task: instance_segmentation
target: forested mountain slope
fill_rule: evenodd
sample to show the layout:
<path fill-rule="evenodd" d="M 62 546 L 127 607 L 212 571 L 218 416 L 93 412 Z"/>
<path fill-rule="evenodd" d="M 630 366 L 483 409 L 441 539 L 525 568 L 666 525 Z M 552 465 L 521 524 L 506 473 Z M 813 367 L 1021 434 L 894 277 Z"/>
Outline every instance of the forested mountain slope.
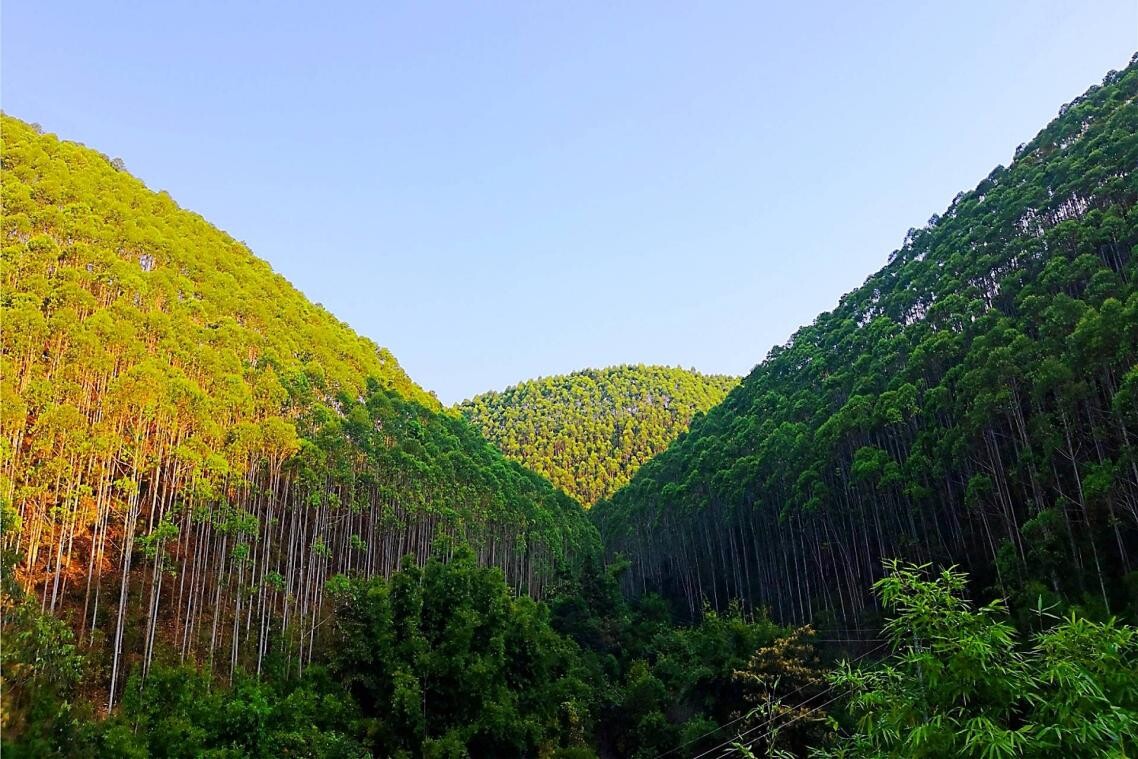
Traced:
<path fill-rule="evenodd" d="M 500 392 L 485 393 L 458 405 L 463 415 L 510 458 L 539 473 L 587 506 L 608 497 L 625 484 L 642 464 L 660 452 L 688 427 L 692 417 L 717 405 L 738 380 L 727 376 L 707 375 L 677 367 L 626 365 L 599 370 L 588 370 L 527 381 Z"/>
<path fill-rule="evenodd" d="M 3 331 L 0 400 L 0 493 L 3 498 L 5 551 L 15 555 L 17 577 L 49 611 L 67 618 L 92 656 L 104 658 L 113 689 L 129 664 L 148 667 L 158 647 L 222 671 L 260 668 L 270 649 L 304 665 L 317 638 L 327 579 L 338 573 L 389 575 L 406 553 L 424 562 L 435 543 L 470 542 L 482 563 L 500 566 L 514 587 L 539 595 L 555 563 L 597 550 L 596 534 L 579 505 L 530 472 L 507 460 L 457 416 L 443 413 L 436 400 L 409 379 L 392 356 L 305 298 L 247 248 L 144 185 L 95 151 L 45 135 L 16 119 L 3 117 Z"/>
<path fill-rule="evenodd" d="M 924 228 L 911 231 L 885 267 L 767 357 L 731 394 L 667 451 L 641 468 L 628 486 L 590 511 L 609 553 L 630 557 L 629 588 L 662 590 L 698 609 L 704 597 L 721 607 L 734 597 L 771 607 L 781 620 L 858 616 L 885 557 L 965 564 L 981 585 L 1045 602 L 1060 597 L 1097 607 L 1133 604 L 1138 592 L 1134 571 L 1138 557 L 1138 208 L 1138 60 L 1063 108 L 1058 118 L 1018 151 L 1010 168 L 998 167 L 971 192 L 962 193 Z"/>

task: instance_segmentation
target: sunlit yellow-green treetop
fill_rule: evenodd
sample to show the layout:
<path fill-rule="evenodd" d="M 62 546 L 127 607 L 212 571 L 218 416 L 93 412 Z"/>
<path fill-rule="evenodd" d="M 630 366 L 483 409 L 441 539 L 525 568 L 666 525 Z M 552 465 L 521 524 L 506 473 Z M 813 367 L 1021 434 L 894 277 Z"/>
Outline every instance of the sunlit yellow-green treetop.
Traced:
<path fill-rule="evenodd" d="M 462 414 L 510 457 L 544 476 L 587 506 L 608 497 L 625 484 L 641 465 L 659 453 L 686 430 L 693 417 L 717 405 L 738 380 L 732 377 L 701 374 L 693 370 L 660 366 L 627 365 L 530 380 L 499 392 L 485 393 L 459 405 Z"/>
<path fill-rule="evenodd" d="M 538 476 L 507 460 L 456 414 L 444 413 L 435 398 L 411 381 L 392 356 L 308 300 L 243 245 L 128 174 L 117 161 L 4 116 L 0 376 L 0 505 L 5 510 L 4 549 L 13 556 L 13 572 L 44 610 L 71 620 L 80 644 L 109 672 L 111 705 L 129 667 L 145 672 L 162 649 L 229 674 L 243 667 L 260 672 L 267 655 L 284 656 L 299 669 L 310 661 L 325 609 L 325 581 L 333 575 L 389 576 L 407 554 L 420 562 L 467 542 L 481 564 L 499 566 L 514 589 L 539 595 L 558 563 L 597 550 L 596 534 L 579 506 Z"/>

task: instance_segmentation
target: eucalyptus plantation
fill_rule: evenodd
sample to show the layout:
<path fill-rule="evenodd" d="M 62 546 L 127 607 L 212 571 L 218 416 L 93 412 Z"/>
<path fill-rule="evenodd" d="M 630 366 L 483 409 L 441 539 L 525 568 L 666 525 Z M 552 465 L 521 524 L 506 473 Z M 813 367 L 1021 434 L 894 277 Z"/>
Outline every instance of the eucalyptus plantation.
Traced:
<path fill-rule="evenodd" d="M 1138 740 L 1138 58 L 1066 106 L 1038 135 L 921 229 L 912 229 L 884 267 L 768 355 L 745 379 L 635 364 L 536 379 L 447 408 L 410 378 L 393 355 L 311 302 L 242 244 L 127 173 L 125 164 L 4 114 L 0 294 L 0 691 L 4 757 L 711 757 L 1133 757 Z"/>

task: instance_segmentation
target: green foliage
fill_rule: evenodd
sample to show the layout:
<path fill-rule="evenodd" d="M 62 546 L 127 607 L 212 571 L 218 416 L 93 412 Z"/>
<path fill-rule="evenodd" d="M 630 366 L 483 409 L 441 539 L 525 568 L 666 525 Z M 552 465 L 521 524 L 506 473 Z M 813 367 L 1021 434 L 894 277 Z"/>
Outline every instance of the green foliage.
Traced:
<path fill-rule="evenodd" d="M 924 228 L 911 230 L 885 266 L 767 356 L 731 393 L 661 454 L 640 468 L 628 485 L 589 510 L 609 553 L 631 559 L 625 590 L 661 592 L 697 611 L 706 599 L 719 609 L 735 598 L 770 609 L 779 620 L 806 622 L 820 615 L 848 623 L 875 612 L 867 590 L 879 575 L 882 559 L 893 557 L 965 566 L 985 593 L 1008 596 L 1022 608 L 1042 593 L 1065 604 L 1138 616 L 1138 606 L 1124 579 L 1138 563 L 1138 288 L 1138 59 L 1068 105 L 1039 135 L 1018 150 L 1013 165 L 998 168 Z"/>
<path fill-rule="evenodd" d="M 0 376 L 0 502 L 4 756 L 630 756 L 702 754 L 733 744 L 744 755 L 938 756 L 1128 756 L 1138 750 L 1138 633 L 1106 612 L 1138 613 L 1138 172 L 1138 61 L 1074 102 L 1030 144 L 906 241 L 879 273 L 771 355 L 718 405 L 735 380 L 658 367 L 625 367 L 541 380 L 475 399 L 448 414 L 388 354 L 309 302 L 240 244 L 132 178 L 118 162 L 4 116 Z M 865 593 L 886 555 L 972 567 L 980 593 L 1011 598 L 973 607 L 961 573 L 893 563 L 876 588 L 895 655 L 875 668 L 842 667 L 825 688 L 807 629 L 790 632 L 750 609 L 770 607 L 778 619 L 854 620 L 875 614 Z M 829 692 L 850 689 L 848 729 L 836 743 Z M 612 562 L 601 568 L 598 532 L 569 493 L 590 504 Z"/>
<path fill-rule="evenodd" d="M 749 618 L 736 606 L 721 614 L 709 609 L 693 623 L 677 625 L 670 607 L 658 596 L 646 595 L 629 604 L 620 595 L 618 581 L 628 565 L 618 562 L 604 571 L 586 565 L 556 588 L 550 600 L 553 626 L 580 645 L 585 669 L 592 673 L 595 744 L 603 755 L 653 757 L 665 752 L 696 752 L 717 744 L 720 726 L 732 721 L 745 692 L 735 675 L 762 646 L 769 645 L 786 632 L 763 616 Z"/>
<path fill-rule="evenodd" d="M 4 115 L 2 150 L 4 211 L 0 256 L 0 492 L 21 530 L 4 529 L 3 550 L 13 557 L 13 574 L 53 614 L 68 618 L 111 681 L 107 702 L 113 706 L 134 656 L 147 668 L 164 649 L 226 671 L 261 670 L 270 654 L 301 670 L 313 657 L 331 576 L 389 576 L 407 552 L 423 563 L 439 543 L 473 545 L 481 563 L 501 566 L 511 586 L 539 596 L 554 567 L 599 552 L 599 538 L 578 504 L 486 443 L 470 425 L 412 382 L 389 354 L 304 297 L 245 247 L 86 147 L 58 140 Z"/>
<path fill-rule="evenodd" d="M 669 367 L 636 365 L 581 371 L 567 375 L 530 380 L 502 391 L 482 394 L 457 406 L 463 415 L 510 458 L 539 473 L 587 507 L 610 496 L 626 483 L 640 466 L 659 453 L 687 429 L 692 417 L 717 405 L 738 380 L 734 378 Z"/>
<path fill-rule="evenodd" d="M 342 688 L 318 668 L 310 669 L 303 679 L 285 684 L 260 683 L 242 677 L 231 687 L 219 687 L 200 671 L 185 667 L 155 667 L 144 680 L 134 674 L 128 681 L 120 711 L 102 721 L 64 711 L 48 716 L 16 740 L 4 745 L 5 756 L 128 757 L 162 757 L 192 759 L 199 757 L 266 759 L 284 756 L 331 757 L 363 757 L 368 755 L 357 739 L 358 719 L 355 706 Z"/>
<path fill-rule="evenodd" d="M 551 629 L 547 609 L 526 597 L 512 596 L 499 570 L 478 567 L 470 550 L 462 549 L 447 563 L 432 560 L 421 569 L 410 563 L 390 579 L 354 583 L 337 612 L 330 662 L 331 672 L 352 691 L 369 723 L 369 748 L 378 755 L 473 756 L 530 756 L 542 747 L 581 745 L 587 727 L 579 719 L 588 713 L 591 693 L 580 666 L 577 646 Z"/>
<path fill-rule="evenodd" d="M 377 755 L 440 756 L 590 755 L 590 749 L 606 755 L 647 757 L 685 745 L 685 749 L 710 746 L 705 734 L 729 720 L 745 691 L 734 675 L 760 650 L 785 632 L 765 619 L 747 620 L 737 608 L 726 614 L 710 612 L 694 625 L 676 626 L 667 607 L 649 596 L 630 606 L 618 592 L 619 565 L 608 572 L 587 564 L 564 571 L 547 605 L 510 593 L 497 569 L 478 567 L 469 551 L 460 548 L 448 563 L 431 561 L 421 568 L 410 562 L 388 580 L 354 581 L 338 597 L 333 634 L 326 643 L 329 671 L 350 691 L 361 712 L 365 747 Z"/>
<path fill-rule="evenodd" d="M 3 733 L 21 733 L 29 725 L 38 726 L 59 718 L 60 713 L 68 713 L 84 674 L 83 660 L 77 649 L 72 631 L 63 621 L 41 612 L 34 599 L 5 597 L 3 613 L 3 644 L 0 648 L 0 691 L 2 695 Z"/>
<path fill-rule="evenodd" d="M 831 719 L 827 712 L 827 671 L 822 667 L 813 645 L 814 630 L 808 626 L 794 630 L 756 651 L 743 669 L 737 670 L 734 674 L 744 693 L 743 703 L 749 708 L 735 723 L 734 731 L 737 735 L 734 745 L 744 755 L 791 757 L 805 755 L 809 749 L 827 745 L 832 737 Z"/>
<path fill-rule="evenodd" d="M 138 366 L 148 357 L 161 359 L 174 378 L 190 380 L 204 396 L 204 413 L 228 413 L 227 402 L 274 411 L 310 401 L 312 390 L 327 397 L 338 391 L 361 393 L 369 376 L 407 398 L 437 409 L 439 402 L 412 382 L 388 351 L 363 338 L 318 305 L 311 303 L 245 246 L 179 206 L 166 193 L 156 193 L 91 149 L 42 134 L 15 118 L 3 116 L 5 230 L 3 256 L 7 356 L 17 385 L 49 376 L 56 385 L 78 380 L 105 361 L 121 357 Z M 51 363 L 20 349 L 49 336 Z"/>
<path fill-rule="evenodd" d="M 893 562 L 875 588 L 891 617 L 885 629 L 895 653 L 878 666 L 856 669 L 846 664 L 833 675 L 833 684 L 853 693 L 848 707 L 857 720 L 857 728 L 832 755 L 887 757 L 1011 757 L 1132 756 L 1138 745 L 1138 630 L 1114 621 L 1096 622 L 1071 614 L 1057 619 L 1039 607 L 1036 621 L 1043 628 L 1026 640 L 1009 622 L 1005 603 L 995 600 L 976 609 L 964 596 L 966 577 L 952 568 L 931 576 L 927 568 Z"/>

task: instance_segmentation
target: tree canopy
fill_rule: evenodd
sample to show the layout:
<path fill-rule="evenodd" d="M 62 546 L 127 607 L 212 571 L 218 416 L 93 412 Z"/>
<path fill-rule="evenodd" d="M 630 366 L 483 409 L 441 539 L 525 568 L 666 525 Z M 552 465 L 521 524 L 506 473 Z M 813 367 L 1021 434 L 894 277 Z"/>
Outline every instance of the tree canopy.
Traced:
<path fill-rule="evenodd" d="M 70 621 L 84 650 L 107 662 L 112 705 L 130 665 L 148 668 L 163 648 L 230 674 L 247 665 L 259 673 L 269 652 L 287 650 L 301 669 L 309 662 L 326 609 L 325 580 L 339 573 L 369 577 L 390 575 L 408 552 L 424 562 L 441 541 L 444 556 L 462 543 L 472 545 L 480 562 L 501 567 L 511 586 L 539 596 L 555 566 L 597 553 L 598 539 L 580 506 L 538 476 L 507 460 L 457 415 L 444 412 L 435 398 L 412 382 L 392 356 L 308 300 L 242 245 L 88 148 L 67 143 L 8 116 L 3 117 L 2 339 L 0 346 L 0 504 L 12 513 L 4 544 L 19 557 L 13 571 L 45 609 Z"/>
<path fill-rule="evenodd" d="M 770 354 L 744 381 L 639 365 L 537 380 L 446 410 L 407 377 L 393 357 L 308 301 L 242 245 L 128 175 L 122 163 L 3 116 L 0 326 L 0 707 L 4 756 L 699 757 L 734 751 L 743 756 L 1132 756 L 1138 735 L 1138 513 L 1138 58 L 1071 103 L 1034 139 L 905 242 L 866 283 Z"/>
<path fill-rule="evenodd" d="M 629 480 L 639 467 L 663 450 L 687 429 L 693 417 L 714 407 L 739 380 L 731 377 L 701 374 L 693 370 L 659 366 L 627 365 L 526 381 L 500 392 L 486 392 L 458 405 L 462 414 L 509 457 L 543 476 L 587 507 L 600 499 L 609 497 Z"/>
<path fill-rule="evenodd" d="M 686 600 L 694 613 L 706 598 L 720 608 L 734 598 L 771 608 L 781 620 L 854 619 L 873 603 L 867 592 L 886 557 L 966 565 L 979 585 L 1001 595 L 1044 596 L 1102 608 L 1132 606 L 1138 543 L 1138 127 L 1138 62 L 1068 104 L 1042 132 L 1018 149 L 1011 167 L 997 167 L 970 192 L 963 192 L 924 228 L 911 230 L 885 267 L 766 357 L 721 404 L 693 423 L 691 431 L 639 470 L 628 486 L 590 510 L 610 556 L 622 553 L 632 561 L 627 589 L 653 588 Z"/>

